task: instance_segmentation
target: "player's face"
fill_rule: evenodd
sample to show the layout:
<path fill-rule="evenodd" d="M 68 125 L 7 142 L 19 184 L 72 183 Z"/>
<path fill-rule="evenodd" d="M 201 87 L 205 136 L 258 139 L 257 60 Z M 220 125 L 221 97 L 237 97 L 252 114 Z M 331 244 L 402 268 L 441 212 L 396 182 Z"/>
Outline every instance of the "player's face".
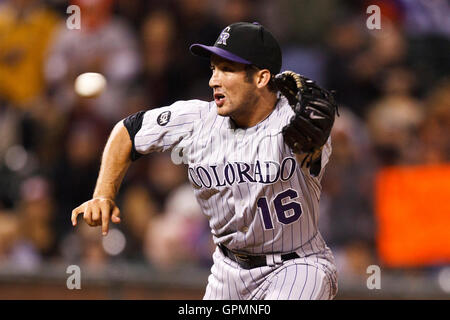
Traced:
<path fill-rule="evenodd" d="M 211 63 L 212 75 L 208 84 L 213 90 L 214 99 L 217 106 L 217 111 L 219 115 L 232 117 L 237 123 L 244 124 L 249 115 L 255 106 L 256 102 L 255 92 L 256 86 L 252 80 L 247 78 L 247 73 L 244 64 L 233 62 L 212 54 Z"/>

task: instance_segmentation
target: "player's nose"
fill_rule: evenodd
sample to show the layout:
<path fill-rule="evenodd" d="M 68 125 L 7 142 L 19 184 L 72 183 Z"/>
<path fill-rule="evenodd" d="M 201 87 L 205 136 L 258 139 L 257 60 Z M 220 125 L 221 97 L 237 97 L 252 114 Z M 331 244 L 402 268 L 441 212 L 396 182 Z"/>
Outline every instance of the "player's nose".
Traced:
<path fill-rule="evenodd" d="M 218 87 L 220 85 L 218 73 L 219 72 L 213 71 L 209 81 L 209 86 L 212 88 Z"/>

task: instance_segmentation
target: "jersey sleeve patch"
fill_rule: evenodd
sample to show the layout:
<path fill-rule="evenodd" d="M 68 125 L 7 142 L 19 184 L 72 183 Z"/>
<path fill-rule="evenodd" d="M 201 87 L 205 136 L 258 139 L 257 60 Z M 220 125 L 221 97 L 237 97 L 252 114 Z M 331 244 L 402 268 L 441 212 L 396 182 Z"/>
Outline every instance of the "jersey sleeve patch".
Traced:
<path fill-rule="evenodd" d="M 169 123 L 171 116 L 171 112 L 169 111 L 164 111 L 158 115 L 157 120 L 158 125 L 163 126 L 167 125 Z"/>
<path fill-rule="evenodd" d="M 197 100 L 189 100 L 187 101 L 178 101 L 169 106 L 152 109 L 145 112 L 140 119 L 141 124 L 139 130 L 137 130 L 134 136 L 134 148 L 139 154 L 144 155 L 153 152 L 164 152 L 172 149 L 183 141 L 187 142 L 191 138 L 194 133 L 194 128 L 197 127 L 201 120 L 202 114 L 208 107 L 208 102 Z"/>

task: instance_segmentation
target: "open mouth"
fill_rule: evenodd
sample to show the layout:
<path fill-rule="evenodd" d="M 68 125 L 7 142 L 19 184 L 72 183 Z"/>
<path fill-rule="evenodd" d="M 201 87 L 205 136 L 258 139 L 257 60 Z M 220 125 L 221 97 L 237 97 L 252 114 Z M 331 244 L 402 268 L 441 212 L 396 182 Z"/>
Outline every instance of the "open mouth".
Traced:
<path fill-rule="evenodd" d="M 225 103 L 225 95 L 224 95 L 220 93 L 215 93 L 214 95 L 214 99 L 217 106 L 220 107 Z"/>

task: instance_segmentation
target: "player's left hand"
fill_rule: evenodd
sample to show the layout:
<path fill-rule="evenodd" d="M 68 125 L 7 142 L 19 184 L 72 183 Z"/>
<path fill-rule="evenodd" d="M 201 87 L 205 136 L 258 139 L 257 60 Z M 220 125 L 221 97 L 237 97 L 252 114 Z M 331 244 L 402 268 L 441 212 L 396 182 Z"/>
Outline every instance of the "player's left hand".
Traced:
<path fill-rule="evenodd" d="M 333 94 L 317 85 L 314 81 L 291 71 L 285 71 L 275 76 L 275 83 L 278 89 L 288 100 L 295 114 L 287 125 L 283 128 L 282 133 L 286 144 L 297 154 L 307 153 L 312 155 L 320 151 L 322 147 L 326 142 L 330 134 L 334 122 L 337 106 Z"/>

